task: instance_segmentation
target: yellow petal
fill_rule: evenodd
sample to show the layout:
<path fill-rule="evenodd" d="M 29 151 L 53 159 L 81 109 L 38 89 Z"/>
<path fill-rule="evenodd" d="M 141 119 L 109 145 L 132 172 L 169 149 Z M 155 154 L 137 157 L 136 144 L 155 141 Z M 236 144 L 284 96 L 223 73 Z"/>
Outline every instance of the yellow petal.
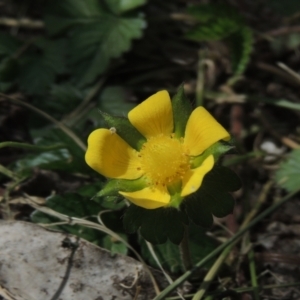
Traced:
<path fill-rule="evenodd" d="M 137 152 L 132 148 L 118 135 L 107 129 L 97 129 L 91 133 L 88 139 L 88 148 L 85 157 L 87 164 L 93 169 L 103 175 L 110 178 L 131 179 L 138 179 L 142 174 L 138 157 L 137 156 Z"/>
<path fill-rule="evenodd" d="M 214 118 L 204 107 L 197 107 L 192 113 L 188 120 L 185 132 L 184 143 L 188 150 L 190 156 L 195 156 L 200 155 L 204 151 L 215 143 L 222 139 L 226 140 L 230 140 L 230 135 Z"/>
<path fill-rule="evenodd" d="M 165 134 L 167 135 L 173 132 L 173 115 L 171 101 L 170 97 L 167 91 L 163 90 L 151 96 L 133 109 L 129 112 L 128 117 L 131 123 L 141 134 L 147 138 L 161 134 Z"/>
<path fill-rule="evenodd" d="M 148 187 L 139 191 L 133 192 L 118 192 L 122 195 L 127 199 L 136 205 L 147 209 L 153 209 L 165 206 L 170 202 L 170 198 L 171 198 L 167 190 L 163 191 L 160 189 L 153 188 Z"/>
<path fill-rule="evenodd" d="M 214 164 L 214 159 L 213 155 L 210 155 L 203 161 L 202 165 L 194 169 L 189 170 L 185 175 L 182 180 L 182 187 L 181 196 L 184 197 L 188 195 L 197 191 L 200 187 L 202 183 L 204 176 L 213 168 Z"/>

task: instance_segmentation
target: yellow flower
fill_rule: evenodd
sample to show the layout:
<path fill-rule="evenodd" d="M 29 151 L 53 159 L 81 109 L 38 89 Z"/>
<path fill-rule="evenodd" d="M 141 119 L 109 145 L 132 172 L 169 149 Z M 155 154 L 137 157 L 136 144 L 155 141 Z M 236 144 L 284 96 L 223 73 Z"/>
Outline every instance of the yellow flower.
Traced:
<path fill-rule="evenodd" d="M 96 171 L 108 178 L 130 180 L 143 179 L 145 183 L 144 187 L 138 191 L 128 192 L 120 190 L 119 193 L 136 205 L 148 209 L 170 206 L 178 207 L 183 198 L 197 191 L 200 187 L 204 177 L 214 166 L 214 156 L 210 153 L 198 166 L 196 158 L 200 156 L 209 148 L 220 140 L 226 140 L 230 138 L 229 134 L 213 117 L 204 107 L 198 107 L 192 112 L 186 124 L 184 136 L 178 138 L 174 133 L 174 120 L 171 100 L 167 91 L 161 91 L 153 95 L 129 112 L 128 117 L 131 124 L 145 137 L 146 141 L 139 150 L 134 149 L 123 139 L 118 135 L 118 131 L 114 128 L 108 129 L 98 129 L 92 132 L 88 139 L 88 148 L 85 158 L 88 165 Z"/>

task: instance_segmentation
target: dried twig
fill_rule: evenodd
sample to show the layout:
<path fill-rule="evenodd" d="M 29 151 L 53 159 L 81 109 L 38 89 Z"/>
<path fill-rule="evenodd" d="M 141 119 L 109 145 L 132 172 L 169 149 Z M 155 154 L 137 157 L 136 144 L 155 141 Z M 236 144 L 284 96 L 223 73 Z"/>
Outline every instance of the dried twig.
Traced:
<path fill-rule="evenodd" d="M 21 27 L 31 29 L 44 29 L 45 27 L 45 25 L 43 21 L 37 20 L 32 20 L 28 18 L 23 18 L 17 19 L 11 18 L 4 17 L 0 18 L 0 25 L 10 27 L 16 28 L 17 27 Z"/>

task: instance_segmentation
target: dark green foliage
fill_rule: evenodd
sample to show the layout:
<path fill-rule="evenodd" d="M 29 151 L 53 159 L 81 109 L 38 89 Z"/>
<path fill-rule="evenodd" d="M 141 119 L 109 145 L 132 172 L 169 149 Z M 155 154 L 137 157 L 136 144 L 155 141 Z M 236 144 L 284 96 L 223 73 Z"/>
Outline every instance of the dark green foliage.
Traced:
<path fill-rule="evenodd" d="M 19 48 L 21 45 L 20 41 L 19 41 L 11 35 L 1 32 L 0 35 L 0 58 L 2 58 L 8 56 L 13 56 Z"/>
<path fill-rule="evenodd" d="M 121 86 L 108 86 L 104 88 L 99 97 L 98 106 L 101 110 L 109 114 L 116 116 L 127 116 L 127 114 L 130 110 L 134 108 L 136 104 L 132 102 L 129 101 L 128 96 L 128 90 Z"/>
<path fill-rule="evenodd" d="M 15 78 L 18 74 L 19 70 L 19 64 L 17 60 L 13 58 L 9 57 L 5 57 L 0 63 L 0 82 L 3 83 L 11 83 L 12 86 L 13 82 L 14 84 Z"/>
<path fill-rule="evenodd" d="M 228 5 L 224 4 L 207 4 L 205 5 L 197 5 L 189 7 L 187 11 L 195 20 L 199 22 L 196 26 L 191 29 L 187 34 L 186 37 L 197 41 L 220 40 L 228 36 L 239 29 L 240 24 L 241 25 L 242 21 L 238 13 L 232 8 Z"/>
<path fill-rule="evenodd" d="M 203 182 L 199 190 L 185 199 L 183 203 L 183 208 L 188 216 L 194 224 L 207 228 L 212 227 L 213 219 L 212 215 L 219 217 L 224 217 L 232 212 L 234 207 L 234 198 L 228 193 L 238 190 L 241 186 L 241 181 L 235 173 L 226 167 L 215 166 L 204 178 Z"/>
<path fill-rule="evenodd" d="M 30 94 L 36 94 L 40 95 L 46 93 L 55 80 L 56 75 L 63 74 L 66 70 L 65 51 L 66 45 L 66 41 L 62 39 L 58 40 L 51 40 L 43 38 L 39 38 L 32 46 L 32 51 L 22 57 L 20 64 L 19 86 L 25 91 Z"/>
<path fill-rule="evenodd" d="M 229 47 L 232 61 L 232 70 L 235 76 L 241 75 L 245 70 L 249 62 L 253 46 L 253 37 L 251 29 L 245 26 L 242 26 L 236 31 L 231 35 L 227 38 L 227 43 Z"/>
<path fill-rule="evenodd" d="M 124 12 L 135 9 L 146 2 L 142 0 L 123 1 L 73 0 L 62 1 L 57 0 L 53 1 L 46 1 L 43 17 L 50 37 L 46 35 L 22 42 L 8 34 L 0 33 L 0 90 L 5 91 L 12 87 L 16 82 L 21 89 L 30 95 L 44 95 L 49 92 L 53 84 L 60 85 L 62 78 L 66 85 L 71 83 L 77 87 L 83 88 L 93 83 L 102 73 L 106 71 L 112 58 L 117 58 L 130 49 L 132 39 L 141 37 L 146 24 L 142 16 L 134 13 L 124 15 Z"/>
<path fill-rule="evenodd" d="M 201 25 L 194 28 L 189 31 L 186 35 L 187 38 L 197 41 L 219 40 L 229 36 L 231 34 L 236 31 L 238 27 L 237 26 L 236 22 L 230 19 L 216 19 L 216 20 L 209 22 L 205 23 L 205 25 Z"/>
<path fill-rule="evenodd" d="M 127 246 L 122 242 L 114 239 L 113 237 L 106 235 L 103 239 L 103 247 L 109 250 L 110 250 L 111 254 L 119 253 L 125 255 L 127 254 L 128 250 Z M 124 240 L 127 241 L 127 236 L 123 234 L 121 235 Z"/>
<path fill-rule="evenodd" d="M 84 97 L 83 93 L 77 88 L 68 83 L 66 84 L 56 85 L 52 85 L 51 89 L 50 90 L 50 96 L 48 102 L 47 100 L 47 105 L 48 109 L 51 109 L 54 113 L 65 114 L 69 113 L 74 109 L 83 101 Z"/>
<path fill-rule="evenodd" d="M 45 18 L 47 29 L 50 35 L 54 35 L 69 34 L 69 62 L 73 76 L 72 80 L 82 87 L 93 83 L 97 77 L 105 71 L 108 66 L 110 59 L 118 57 L 124 52 L 129 50 L 131 45 L 131 39 L 142 37 L 142 30 L 145 26 L 144 20 L 139 17 L 123 17 L 115 15 L 111 12 L 111 8 L 116 9 L 115 5 L 108 7 L 103 2 L 92 0 L 83 1 L 79 0 L 68 0 L 64 1 L 56 0 L 50 2 L 47 11 Z"/>
<path fill-rule="evenodd" d="M 235 173 L 226 167 L 219 166 L 215 166 L 212 171 L 206 175 L 200 188 L 197 192 L 185 198 L 179 210 L 171 208 L 145 209 L 132 204 L 129 207 L 125 212 L 123 221 L 125 229 L 128 233 L 132 233 L 136 231 L 140 228 L 140 232 L 145 239 L 154 244 L 160 244 L 166 242 L 168 239 L 175 244 L 179 244 L 183 238 L 184 228 L 184 224 L 188 224 L 188 218 L 196 225 L 209 229 L 213 222 L 213 214 L 217 217 L 224 217 L 232 212 L 234 207 L 234 198 L 228 193 L 238 190 L 241 186 L 241 181 Z"/>
<path fill-rule="evenodd" d="M 15 163 L 15 171 L 19 172 L 36 167 L 38 167 L 42 169 L 59 170 L 72 173 L 79 172 L 87 173 L 91 173 L 91 169 L 87 166 L 84 160 L 84 152 L 73 140 L 60 130 L 56 129 L 46 128 L 32 132 L 34 137 L 37 136 L 38 138 L 37 146 L 49 146 L 57 144 L 65 145 L 65 149 L 61 149 L 49 151 L 40 152 L 39 154 L 33 153 L 29 153 Z"/>
<path fill-rule="evenodd" d="M 19 41 L 10 35 L 4 33 L 0 33 L 0 91 L 5 92 L 11 88 L 15 84 L 15 79 L 18 75 L 19 69 L 19 63 L 15 56 L 18 50 L 21 45 Z"/>
<path fill-rule="evenodd" d="M 183 237 L 184 229 L 184 224 L 188 223 L 186 215 L 182 212 L 174 208 L 160 208 L 151 210 L 142 208 L 135 205 L 131 204 L 129 208 L 125 212 L 123 220 L 125 230 L 129 233 L 132 233 L 141 228 L 141 233 L 144 238 L 150 242 L 154 244 L 158 244 L 165 243 L 168 239 L 172 242 L 176 244 L 180 243 Z"/>

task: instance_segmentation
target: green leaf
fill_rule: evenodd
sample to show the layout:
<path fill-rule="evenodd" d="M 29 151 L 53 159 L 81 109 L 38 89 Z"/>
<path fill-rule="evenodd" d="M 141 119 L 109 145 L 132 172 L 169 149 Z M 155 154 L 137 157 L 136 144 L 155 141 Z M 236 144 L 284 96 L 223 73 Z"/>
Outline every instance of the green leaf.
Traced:
<path fill-rule="evenodd" d="M 192 111 L 192 107 L 191 104 L 185 95 L 184 90 L 183 83 L 179 88 L 177 92 L 174 96 L 172 100 L 173 117 L 174 121 L 174 131 L 175 135 L 177 138 L 184 137 L 186 125 L 190 115 Z"/>
<path fill-rule="evenodd" d="M 43 94 L 47 89 L 55 80 L 55 73 L 51 66 L 47 64 L 43 57 L 37 57 L 33 54 L 31 57 L 27 57 L 27 59 L 23 60 L 19 80 L 20 87 L 24 90 L 30 94 Z"/>
<path fill-rule="evenodd" d="M 147 210 L 132 204 L 131 204 L 124 214 L 123 221 L 124 227 L 126 232 L 130 233 L 128 234 L 136 232 L 142 224 L 144 216 L 147 212 Z"/>
<path fill-rule="evenodd" d="M 111 58 L 117 58 L 124 52 L 129 50 L 131 45 L 131 39 L 142 37 L 142 30 L 145 26 L 145 22 L 141 16 L 137 17 L 121 17 L 111 13 L 101 5 L 99 1 L 91 0 L 82 1 L 80 0 L 70 0 L 60 1 L 51 1 L 49 13 L 46 17 L 46 26 L 50 34 L 56 34 L 68 31 L 69 35 L 70 51 L 69 61 L 72 69 L 74 80 L 80 86 L 85 86 L 94 82 L 96 78 L 104 72 L 107 68 Z"/>
<path fill-rule="evenodd" d="M 185 199 L 182 205 L 188 216 L 192 221 L 195 224 L 202 227 L 207 228 L 211 227 L 213 223 L 213 219 L 211 210 L 207 205 L 206 201 L 203 197 L 202 193 L 198 196 L 200 189 L 198 192 L 193 194 Z M 202 196 L 201 198 L 199 197 Z"/>
<path fill-rule="evenodd" d="M 224 4 L 209 4 L 203 5 L 193 6 L 188 9 L 188 13 L 198 21 L 200 22 L 186 34 L 187 38 L 197 41 L 202 41 L 219 40 L 227 38 L 227 42 L 230 48 L 230 52 L 232 57 L 232 66 L 234 77 L 241 75 L 247 67 L 252 49 L 253 39 L 251 29 L 244 25 L 244 23 L 241 17 L 237 11 L 228 5 Z"/>
<path fill-rule="evenodd" d="M 203 182 L 199 190 L 185 199 L 183 203 L 183 208 L 188 216 L 194 224 L 207 228 L 211 227 L 213 220 L 212 215 L 219 217 L 224 217 L 232 212 L 234 207 L 234 199 L 228 192 L 237 191 L 241 186 L 241 182 L 237 175 L 228 168 L 219 166 L 215 166 L 204 178 Z"/>
<path fill-rule="evenodd" d="M 101 16 L 103 8 L 100 1 L 96 0 L 89 0 L 85 1 L 75 0 L 68 0 L 62 1 L 54 0 L 47 3 L 45 19 L 46 27 L 50 35 L 55 35 L 63 32 L 69 29 L 72 25 L 77 24 L 83 24 L 90 19 L 97 18 Z"/>
<path fill-rule="evenodd" d="M 68 121 L 68 123 L 74 124 L 79 131 L 87 130 L 86 124 L 88 123 L 92 124 L 91 129 L 109 126 L 110 127 L 114 127 L 113 125 L 105 124 L 105 122 L 101 116 L 99 109 L 104 112 L 111 115 L 122 116 L 127 115 L 128 112 L 134 107 L 134 103 L 130 102 L 128 99 L 129 92 L 126 89 L 120 86 L 109 86 L 104 88 L 99 97 L 97 103 L 97 107 L 94 107 L 83 115 L 82 114 L 79 120 L 75 118 Z"/>
<path fill-rule="evenodd" d="M 10 57 L 3 59 L 0 63 L 0 82 L 14 82 L 16 77 L 17 77 L 19 69 L 19 66 L 18 61 L 13 58 L 8 58 Z"/>
<path fill-rule="evenodd" d="M 220 40 L 230 35 L 234 32 L 238 30 L 239 24 L 238 24 L 233 20 L 225 18 L 220 18 L 207 23 L 195 26 L 195 27 L 188 32 L 185 36 L 186 38 L 197 41 L 205 41 Z"/>
<path fill-rule="evenodd" d="M 107 236 L 103 238 L 103 246 L 111 252 L 111 254 L 114 254 L 119 253 L 125 255 L 129 254 L 128 253 L 128 249 L 125 244 L 119 241 L 114 239 L 113 237 Z M 123 239 L 127 241 L 127 239 L 126 235 L 122 234 L 119 234 Z"/>
<path fill-rule="evenodd" d="M 146 187 L 147 185 L 146 179 L 142 177 L 135 180 L 117 179 L 112 179 L 108 181 L 102 189 L 102 190 L 97 193 L 97 197 L 110 196 L 117 196 L 119 191 L 126 192 L 132 192 L 140 190 Z"/>
<path fill-rule="evenodd" d="M 100 95 L 98 103 L 98 107 L 103 111 L 109 114 L 117 116 L 127 116 L 128 112 L 133 108 L 134 108 L 136 104 L 135 103 L 128 100 L 128 96 L 130 95 L 126 89 L 120 86 L 109 86 L 105 88 L 104 88 Z"/>
<path fill-rule="evenodd" d="M 217 186 L 219 190 L 224 191 L 228 191 L 233 192 L 239 190 L 242 186 L 241 180 L 240 179 L 236 174 L 235 172 L 228 168 L 223 166 L 216 165 L 207 175 L 205 180 L 205 184 L 207 184 L 210 188 L 214 188 Z"/>
<path fill-rule="evenodd" d="M 221 18 L 226 18 L 235 20 L 235 22 L 241 22 L 241 17 L 235 9 L 231 6 L 227 4 L 219 3 L 208 3 L 210 4 L 190 5 L 187 9 L 187 13 L 194 17 L 197 21 L 203 22 L 207 22 L 211 20 L 215 20 Z"/>
<path fill-rule="evenodd" d="M 238 30 L 242 22 L 241 17 L 234 8 L 228 5 L 224 4 L 207 4 L 203 5 L 193 5 L 188 8 L 187 13 L 194 17 L 195 21 L 200 22 L 194 26 L 186 35 L 187 38 L 197 41 L 201 41 L 218 40 L 222 39 L 228 36 L 234 32 Z"/>
<path fill-rule="evenodd" d="M 154 250 L 157 256 L 159 261 L 164 269 L 174 274 L 184 271 L 183 270 L 181 262 L 181 259 L 178 246 L 169 241 L 166 241 L 166 243 L 158 245 L 153 245 Z M 145 242 L 141 240 L 141 249 L 143 258 L 154 268 L 158 268 L 157 264 L 155 260 L 149 251 L 147 246 Z"/>
<path fill-rule="evenodd" d="M 73 110 L 82 102 L 84 98 L 84 94 L 80 90 L 68 83 L 58 85 L 52 85 L 50 91 L 50 96 L 48 100 L 43 103 L 46 110 L 52 112 L 52 114 L 58 118 L 62 118 L 62 115 L 70 113 Z"/>
<path fill-rule="evenodd" d="M 289 155 L 286 160 L 281 163 L 275 175 L 275 179 L 278 185 L 285 189 L 289 192 L 293 192 L 299 189 L 300 185 L 300 151 L 298 148 L 297 150 L 293 150 Z"/>
<path fill-rule="evenodd" d="M 241 75 L 245 70 L 249 62 L 251 53 L 253 48 L 253 39 L 252 30 L 245 26 L 241 26 L 240 28 L 228 37 L 227 42 L 228 43 L 232 61 L 232 69 L 234 76 Z"/>
<path fill-rule="evenodd" d="M 70 159 L 70 155 L 67 149 L 59 149 L 61 150 L 57 150 L 49 151 L 37 154 L 30 154 L 25 157 L 26 158 L 19 159 L 16 163 L 16 167 L 18 170 L 29 169 L 37 167 L 39 167 L 43 169 L 53 169 L 51 170 L 60 169 L 65 169 L 59 167 L 62 162 L 68 163 L 66 162 Z"/>
<path fill-rule="evenodd" d="M 107 5 L 113 13 L 118 14 L 132 10 L 146 3 L 146 0 L 105 0 L 105 1 Z"/>
<path fill-rule="evenodd" d="M 146 209 L 131 204 L 124 214 L 123 222 L 125 230 L 130 233 L 134 232 L 140 228 L 142 236 L 147 240 L 153 244 L 158 244 L 165 243 L 168 239 L 175 244 L 179 244 L 183 238 L 184 228 L 183 224 L 188 222 L 186 217 L 184 213 L 174 208 L 170 208 Z"/>
<path fill-rule="evenodd" d="M 10 56 L 16 52 L 20 46 L 20 42 L 17 39 L 10 35 L 2 32 L 1 34 L 0 32 L 0 57 L 3 56 Z"/>
<path fill-rule="evenodd" d="M 34 48 L 32 52 L 24 57 L 21 61 L 21 65 L 19 79 L 19 83 L 21 88 L 30 94 L 38 94 L 36 95 L 44 94 L 54 82 L 57 75 L 65 72 L 65 60 L 64 58 L 65 40 L 52 41 L 41 38 L 34 43 Z"/>
<path fill-rule="evenodd" d="M 16 168 L 22 170 L 34 167 L 39 167 L 44 169 L 59 170 L 72 173 L 76 172 L 80 172 L 88 174 L 93 172 L 87 165 L 84 160 L 84 152 L 72 139 L 59 129 L 55 128 L 43 128 L 39 130 L 31 130 L 31 134 L 35 141 L 37 146 L 51 146 L 59 144 L 65 145 L 66 149 L 63 149 L 50 151 L 45 147 L 44 153 L 34 154 L 27 154 L 24 158 L 20 159 L 16 162 Z"/>

